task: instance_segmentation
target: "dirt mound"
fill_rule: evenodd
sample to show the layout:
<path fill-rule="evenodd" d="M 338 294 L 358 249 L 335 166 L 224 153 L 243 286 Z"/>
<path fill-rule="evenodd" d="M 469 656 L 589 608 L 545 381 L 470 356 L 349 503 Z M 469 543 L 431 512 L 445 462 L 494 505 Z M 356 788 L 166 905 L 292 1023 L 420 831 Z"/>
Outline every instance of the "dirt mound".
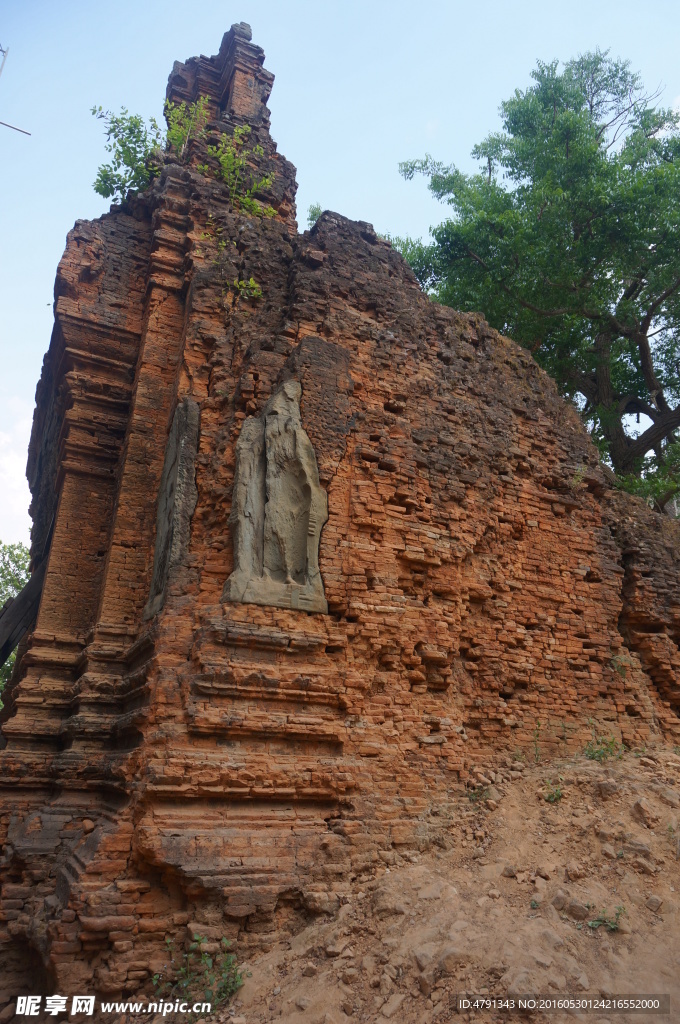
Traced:
<path fill-rule="evenodd" d="M 212 1018 L 233 1024 L 278 1021 L 282 1024 L 339 1024 L 345 1019 L 420 1024 L 440 1019 L 503 1021 L 515 1014 L 484 1009 L 456 1015 L 454 995 L 464 993 L 510 998 L 526 993 L 604 997 L 634 994 L 671 994 L 671 1017 L 636 1013 L 634 1021 L 670 1020 L 680 1005 L 678 892 L 680 888 L 678 825 L 680 802 L 680 751 L 663 748 L 605 756 L 616 747 L 600 741 L 590 748 L 603 762 L 579 756 L 567 760 L 526 764 L 507 760 L 496 770 L 478 774 L 478 786 L 461 794 L 458 806 L 441 825 L 440 845 L 405 857 L 394 851 L 375 880 L 349 891 L 338 913 L 311 921 L 307 928 L 247 964 L 250 975 L 231 1007 Z M 597 1022 L 630 1020 L 630 1016 L 604 1009 L 582 1018 Z M 536 1018 L 546 1020 L 572 1019 L 554 1010 Z"/>

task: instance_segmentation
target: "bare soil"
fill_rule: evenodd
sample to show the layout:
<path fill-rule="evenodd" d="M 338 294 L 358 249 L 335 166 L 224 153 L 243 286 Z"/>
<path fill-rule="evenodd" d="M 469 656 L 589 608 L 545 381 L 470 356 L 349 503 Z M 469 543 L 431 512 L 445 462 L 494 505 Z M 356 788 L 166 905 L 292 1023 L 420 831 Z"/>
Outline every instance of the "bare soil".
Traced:
<path fill-rule="evenodd" d="M 492 771 L 478 772 L 477 783 L 442 820 L 442 845 L 418 853 L 387 850 L 374 880 L 350 888 L 336 914 L 313 919 L 306 928 L 246 963 L 250 975 L 231 1004 L 210 1018 L 225 1024 L 334 1024 L 390 1020 L 397 1024 L 428 1024 L 432 1021 L 500 1021 L 523 1018 L 519 1011 L 500 1008 L 457 1010 L 456 996 L 464 993 L 516 1001 L 523 994 L 605 999 L 617 996 L 670 994 L 671 1014 L 618 1013 L 605 1006 L 589 1013 L 552 1010 L 527 1015 L 533 1020 L 631 1023 L 680 1021 L 680 862 L 680 750 L 660 747 L 593 760 L 583 754 L 559 761 L 506 760 Z M 607 755 L 606 743 L 595 751 Z"/>

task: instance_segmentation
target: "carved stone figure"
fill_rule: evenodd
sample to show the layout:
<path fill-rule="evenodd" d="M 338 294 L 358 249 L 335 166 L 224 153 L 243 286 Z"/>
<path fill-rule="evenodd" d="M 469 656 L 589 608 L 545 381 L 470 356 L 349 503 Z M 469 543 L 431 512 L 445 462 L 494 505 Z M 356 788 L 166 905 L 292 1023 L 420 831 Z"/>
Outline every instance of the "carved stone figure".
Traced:
<path fill-rule="evenodd" d="M 310 612 L 328 612 L 318 562 L 320 532 L 328 517 L 327 495 L 320 484 L 316 459 L 312 445 L 301 424 L 300 411 L 301 385 L 295 381 L 287 381 L 268 401 L 260 417 L 249 417 L 244 422 L 236 448 L 236 467 L 230 522 L 234 544 L 234 570 L 225 584 L 223 600 L 300 609 Z"/>
<path fill-rule="evenodd" d="M 195 481 L 195 462 L 199 438 L 199 407 L 193 399 L 185 398 L 176 408 L 166 448 L 164 464 L 159 492 L 153 574 L 150 596 L 144 611 L 145 619 L 151 618 L 162 609 L 165 599 L 166 586 L 170 570 L 182 562 L 188 546 L 190 524 L 197 500 L 197 491 Z"/>

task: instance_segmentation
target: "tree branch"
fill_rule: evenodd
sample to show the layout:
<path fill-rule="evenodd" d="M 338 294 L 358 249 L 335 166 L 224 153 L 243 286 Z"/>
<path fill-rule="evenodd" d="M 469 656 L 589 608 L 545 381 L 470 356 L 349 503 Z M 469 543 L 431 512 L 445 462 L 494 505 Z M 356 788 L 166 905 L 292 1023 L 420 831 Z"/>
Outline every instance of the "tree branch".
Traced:
<path fill-rule="evenodd" d="M 662 440 L 674 429 L 680 425 L 680 405 L 663 415 L 658 417 L 654 423 L 636 439 L 629 442 L 624 459 L 625 468 L 629 468 L 655 446 L 655 444 Z"/>
<path fill-rule="evenodd" d="M 553 310 L 545 310 L 529 302 L 518 295 L 501 280 L 497 280 L 498 285 L 509 295 L 521 305 L 525 308 L 544 316 L 548 317 L 564 315 L 571 312 L 568 308 L 557 309 Z M 481 266 L 490 273 L 493 273 L 490 267 L 481 257 L 466 246 L 466 250 L 470 258 L 477 262 Z"/>
<path fill-rule="evenodd" d="M 650 306 L 641 323 L 641 329 L 646 335 L 650 325 L 656 312 L 667 298 L 671 296 L 680 286 L 680 277 L 667 287 Z"/>
<path fill-rule="evenodd" d="M 621 396 L 616 410 L 618 415 L 631 414 L 639 413 L 647 416 L 655 423 L 659 416 L 659 411 L 637 396 L 631 395 Z"/>
<path fill-rule="evenodd" d="M 665 492 L 654 500 L 654 505 L 656 510 L 663 513 L 666 511 L 665 507 L 668 503 L 680 490 L 680 485 L 670 488 Z"/>

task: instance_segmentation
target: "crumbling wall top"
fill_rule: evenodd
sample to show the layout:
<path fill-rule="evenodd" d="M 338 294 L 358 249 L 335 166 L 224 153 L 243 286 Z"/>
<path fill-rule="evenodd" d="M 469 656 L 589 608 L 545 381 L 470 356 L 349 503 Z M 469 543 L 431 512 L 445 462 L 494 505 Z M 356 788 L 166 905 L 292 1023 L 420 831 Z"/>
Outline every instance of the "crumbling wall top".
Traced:
<path fill-rule="evenodd" d="M 232 116 L 254 125 L 261 123 L 269 127 L 269 111 L 266 105 L 274 82 L 274 75 L 264 68 L 265 55 L 262 48 L 252 43 L 252 33 L 249 24 L 242 22 L 233 25 L 224 35 L 217 55 L 193 57 L 183 63 L 176 60 L 169 78 L 165 97 L 171 102 L 194 102 L 202 95 L 214 102 L 217 114 L 222 117 Z"/>

